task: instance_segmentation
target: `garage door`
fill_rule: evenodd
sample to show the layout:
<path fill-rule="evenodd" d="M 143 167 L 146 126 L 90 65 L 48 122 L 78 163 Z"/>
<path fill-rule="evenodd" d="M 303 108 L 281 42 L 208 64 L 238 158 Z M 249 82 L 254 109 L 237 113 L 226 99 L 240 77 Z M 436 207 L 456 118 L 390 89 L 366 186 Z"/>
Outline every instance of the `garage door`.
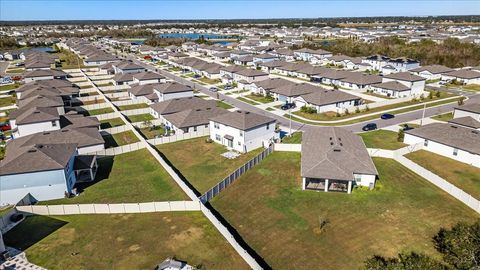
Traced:
<path fill-rule="evenodd" d="M 285 103 L 286 101 L 287 103 L 287 97 L 282 95 L 279 95 L 278 98 L 278 100 Z"/>

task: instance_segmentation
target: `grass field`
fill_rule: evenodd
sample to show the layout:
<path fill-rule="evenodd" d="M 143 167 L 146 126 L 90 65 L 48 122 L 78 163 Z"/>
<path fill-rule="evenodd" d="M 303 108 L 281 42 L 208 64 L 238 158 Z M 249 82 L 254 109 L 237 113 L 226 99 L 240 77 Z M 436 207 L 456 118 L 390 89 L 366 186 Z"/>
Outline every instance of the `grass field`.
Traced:
<path fill-rule="evenodd" d="M 88 109 L 87 114 L 91 116 L 103 114 L 110 113 L 114 112 L 113 111 L 113 109 L 109 107 L 107 107 L 105 108 L 89 110 Z"/>
<path fill-rule="evenodd" d="M 137 122 L 150 121 L 155 119 L 151 114 L 147 113 L 146 114 L 132 115 L 126 117 L 133 123 Z"/>
<path fill-rule="evenodd" d="M 89 203 L 113 203 L 144 202 L 174 200 L 184 200 L 188 198 L 163 168 L 147 150 L 140 150 L 110 157 L 103 158 L 98 160 L 99 166 L 95 181 L 92 183 L 78 184 L 79 191 L 83 190 L 85 191 L 76 197 L 41 202 L 41 204 L 66 204 Z"/>
<path fill-rule="evenodd" d="M 286 136 L 282 138 L 282 143 L 291 144 L 301 144 L 302 140 L 302 132 L 295 132 L 290 136 Z"/>
<path fill-rule="evenodd" d="M 216 106 L 224 109 L 228 109 L 235 108 L 229 104 L 219 100 L 218 102 L 217 100 Z"/>
<path fill-rule="evenodd" d="M 421 150 L 406 155 L 406 157 L 421 166 L 443 178 L 452 184 L 470 194 L 475 198 L 480 199 L 480 168 L 475 167 L 434 153 L 425 150 Z"/>
<path fill-rule="evenodd" d="M 228 150 L 225 147 L 216 143 L 205 143 L 206 137 L 202 137 L 194 139 L 159 145 L 156 146 L 173 164 L 200 193 L 204 193 L 224 178 L 263 150 L 262 148 L 241 155 L 235 159 L 228 159 L 220 155 Z"/>
<path fill-rule="evenodd" d="M 7 245 L 26 250 L 29 261 L 52 270 L 59 269 L 153 269 L 166 258 L 175 257 L 201 269 L 248 269 L 248 267 L 228 243 L 200 212 L 155 213 L 106 215 L 84 215 L 51 217 L 45 216 L 33 216 L 28 218 L 6 234 L 5 239 Z"/>
<path fill-rule="evenodd" d="M 101 120 L 100 123 L 100 127 L 103 129 L 111 128 L 114 127 L 121 126 L 125 124 L 121 118 L 111 118 L 113 119 Z"/>
<path fill-rule="evenodd" d="M 4 85 L 0 86 L 0 91 L 11 90 L 13 90 L 19 87 L 21 85 L 18 83 L 13 83 L 15 84 Z"/>
<path fill-rule="evenodd" d="M 243 97 L 237 97 L 237 99 L 246 103 L 253 105 L 258 105 L 260 104 L 256 102 Z"/>
<path fill-rule="evenodd" d="M 359 134 L 362 138 L 367 148 L 377 148 L 390 150 L 394 150 L 399 149 L 407 145 L 402 142 L 397 141 L 398 133 L 393 131 L 385 130 L 376 130 Z"/>
<path fill-rule="evenodd" d="M 4 98 L 0 98 L 0 107 L 3 107 L 10 106 L 16 103 L 16 99 L 15 96 L 11 95 L 13 96 L 9 96 Z"/>
<path fill-rule="evenodd" d="M 155 126 L 155 128 L 151 127 L 148 127 L 139 129 L 140 132 L 148 139 L 152 139 L 158 137 L 164 136 L 165 134 L 165 129 L 160 126 Z"/>
<path fill-rule="evenodd" d="M 246 96 L 244 97 L 246 97 L 253 100 L 257 102 L 264 103 L 269 103 L 274 101 L 274 98 L 272 97 L 260 95 L 250 94 Z"/>
<path fill-rule="evenodd" d="M 438 115 L 431 117 L 432 119 L 446 122 L 452 120 L 453 118 L 453 112 L 448 113 L 439 115 Z"/>
<path fill-rule="evenodd" d="M 460 221 L 471 222 L 479 218 L 479 215 L 439 189 L 393 160 L 374 158 L 380 179 L 374 191 L 354 190 L 352 194 L 328 192 L 301 191 L 300 164 L 300 153 L 275 152 L 221 193 L 210 202 L 213 206 L 240 234 L 247 243 L 260 254 L 273 269 L 320 269 L 359 269 L 367 257 L 377 254 L 394 257 L 398 252 L 414 250 L 439 257 L 433 247 L 431 238 L 443 226 L 448 227 Z M 320 226 L 325 220 L 326 226 Z"/>
<path fill-rule="evenodd" d="M 105 141 L 105 148 L 108 148 L 120 146 L 134 143 L 139 141 L 139 140 L 133 132 L 129 130 L 130 131 L 126 131 L 110 135 L 103 136 L 103 137 Z"/>
<path fill-rule="evenodd" d="M 206 77 L 201 77 L 203 78 L 197 79 L 201 82 L 208 84 L 214 85 L 222 82 L 221 81 L 220 79 L 210 79 Z"/>
<path fill-rule="evenodd" d="M 118 109 L 123 111 L 126 110 L 131 110 L 136 109 L 147 108 L 149 107 L 148 104 L 144 103 L 137 103 L 139 104 L 134 104 L 128 105 L 118 106 Z"/>

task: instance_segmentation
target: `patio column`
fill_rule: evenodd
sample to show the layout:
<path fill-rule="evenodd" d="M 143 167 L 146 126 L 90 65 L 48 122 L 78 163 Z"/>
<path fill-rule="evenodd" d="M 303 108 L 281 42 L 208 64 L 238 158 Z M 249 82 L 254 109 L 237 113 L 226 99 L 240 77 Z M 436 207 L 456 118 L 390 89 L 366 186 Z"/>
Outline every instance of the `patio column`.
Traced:
<path fill-rule="evenodd" d="M 94 180 L 93 171 L 92 167 L 89 171 L 91 177 L 90 180 Z"/>
<path fill-rule="evenodd" d="M 347 193 L 350 194 L 352 189 L 352 181 L 348 181 L 348 188 Z"/>
<path fill-rule="evenodd" d="M 328 192 L 328 190 L 329 180 L 327 179 L 325 179 L 325 186 L 324 191 L 327 192 Z"/>
<path fill-rule="evenodd" d="M 305 190 L 306 185 L 305 187 L 306 183 L 306 179 L 304 176 L 302 179 L 302 190 Z"/>

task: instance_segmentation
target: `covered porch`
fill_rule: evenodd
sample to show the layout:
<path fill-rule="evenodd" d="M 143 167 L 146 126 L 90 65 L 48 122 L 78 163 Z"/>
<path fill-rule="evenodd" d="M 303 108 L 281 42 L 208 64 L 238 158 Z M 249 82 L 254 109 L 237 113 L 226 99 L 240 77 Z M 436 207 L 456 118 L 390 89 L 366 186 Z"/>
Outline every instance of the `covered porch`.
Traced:
<path fill-rule="evenodd" d="M 303 190 L 311 190 L 327 192 L 344 192 L 350 194 L 352 189 L 353 181 L 349 180 L 338 180 L 330 179 L 310 178 L 303 178 Z"/>
<path fill-rule="evenodd" d="M 74 168 L 77 182 L 89 182 L 94 180 L 98 169 L 98 165 L 97 160 L 95 155 L 79 155 L 81 156 L 76 156 L 74 164 Z"/>

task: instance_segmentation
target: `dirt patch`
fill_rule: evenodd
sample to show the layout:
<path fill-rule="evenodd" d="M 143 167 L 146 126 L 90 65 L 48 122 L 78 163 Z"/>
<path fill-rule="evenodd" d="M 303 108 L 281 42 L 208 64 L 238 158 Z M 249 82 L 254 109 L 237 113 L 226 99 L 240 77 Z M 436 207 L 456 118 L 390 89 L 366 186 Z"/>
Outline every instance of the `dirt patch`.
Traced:
<path fill-rule="evenodd" d="M 198 240 L 202 237 L 204 233 L 201 228 L 195 227 L 191 227 L 179 233 L 175 234 L 171 236 L 171 241 L 168 241 L 170 246 L 173 250 L 180 248 L 184 246 L 189 246 L 192 242 L 196 242 Z"/>
<path fill-rule="evenodd" d="M 135 252 L 141 249 L 140 245 L 136 244 L 133 245 L 128 248 L 129 252 Z"/>

